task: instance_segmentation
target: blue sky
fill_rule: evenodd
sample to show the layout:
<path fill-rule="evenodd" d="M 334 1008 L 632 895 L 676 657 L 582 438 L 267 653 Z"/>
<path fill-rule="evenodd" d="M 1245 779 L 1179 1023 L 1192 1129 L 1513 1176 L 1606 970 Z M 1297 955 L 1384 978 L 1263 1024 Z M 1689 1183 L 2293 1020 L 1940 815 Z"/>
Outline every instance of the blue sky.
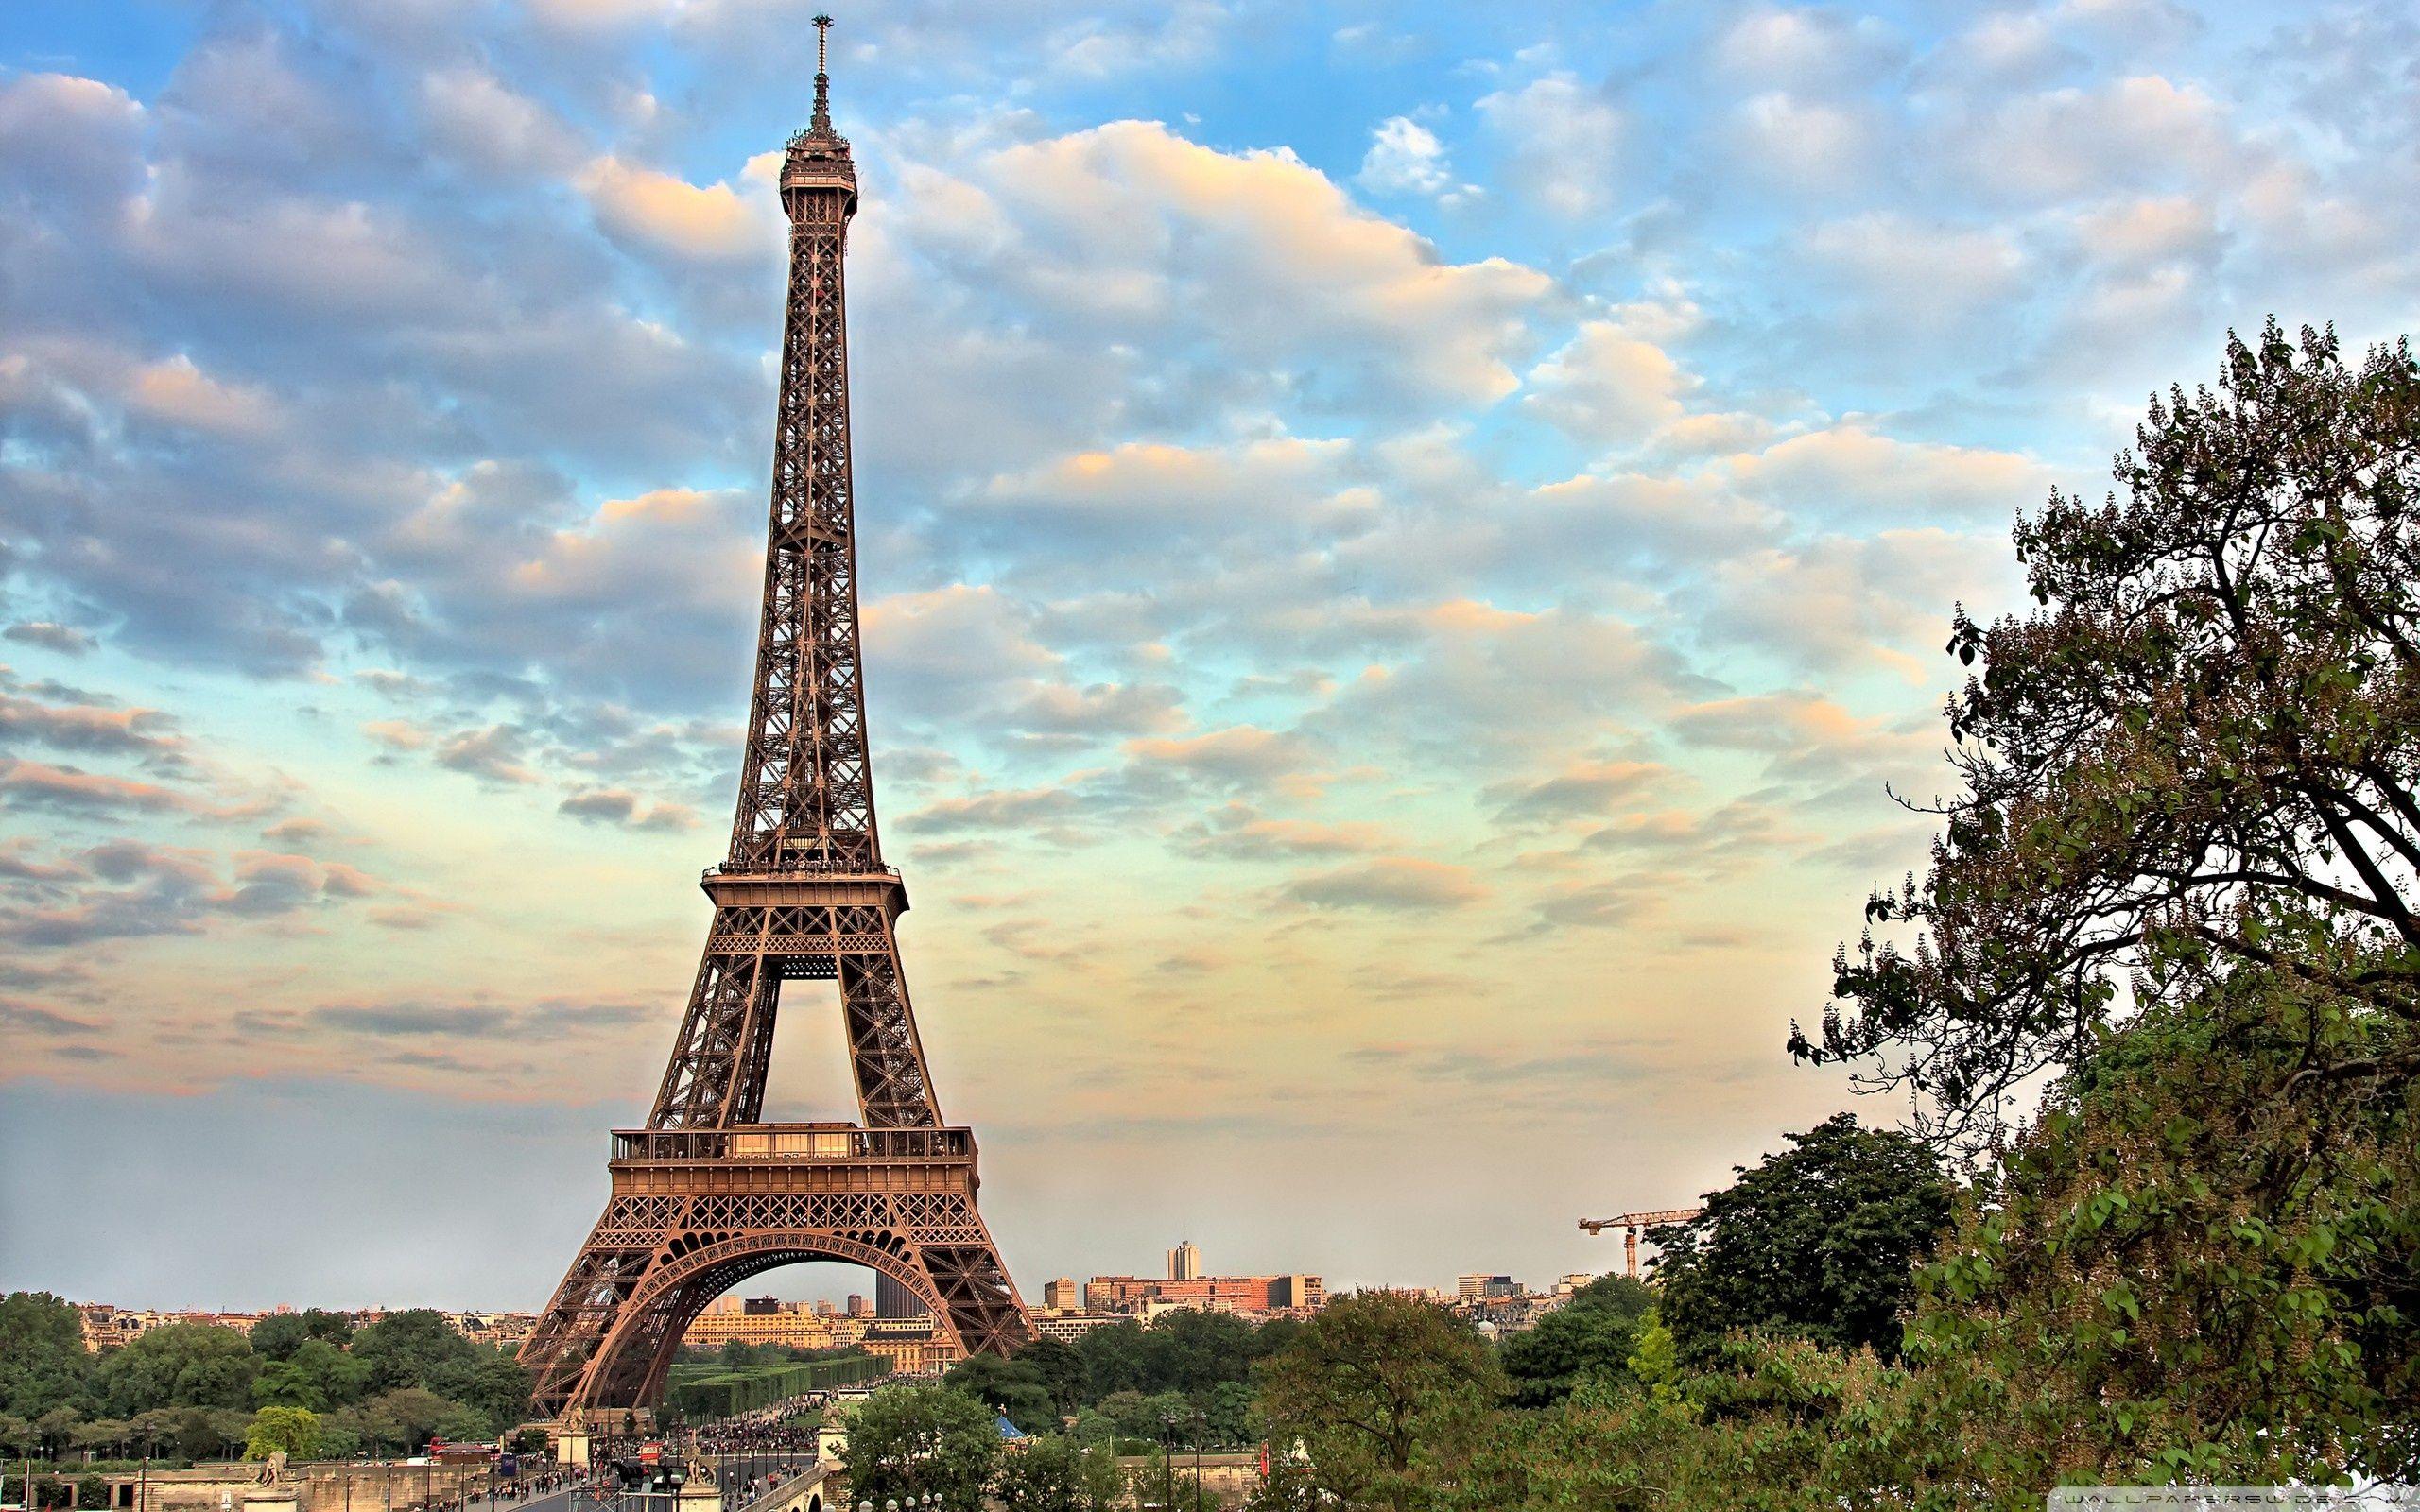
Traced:
<path fill-rule="evenodd" d="M 862 165 L 850 277 L 870 690 L 885 830 L 917 902 L 903 941 L 946 1108 L 984 1135 L 987 1207 L 1019 1280 L 1144 1268 L 1188 1231 L 1220 1266 L 1435 1284 L 1473 1268 L 1539 1279 L 1616 1260 L 1574 1218 L 1683 1201 L 1848 1099 L 1780 1054 L 1872 882 L 1921 864 L 1927 828 L 1886 796 L 1938 789 L 1948 612 L 2014 607 L 2008 524 L 2054 486 L 2098 492 L 2152 390 L 2212 372 L 2227 328 L 2331 321 L 2356 345 L 2412 325 L 2420 26 L 2394 5 L 1288 6 L 835 5 L 834 110 Z M 771 156 L 806 111 L 815 7 L 765 0 L 229 0 L 11 7 L 0 24 L 0 1086 L 7 1279 L 130 1303 L 539 1302 L 602 1194 L 602 1129 L 644 1109 L 705 921 L 688 880 L 718 852 L 752 628 L 783 249 Z M 275 1200 L 339 1221 L 188 1250 L 95 1243 L 19 1218 L 132 1182 L 170 1227 Z M 829 1116 L 844 1088 L 829 1013 L 786 1013 L 775 1109 Z M 391 1234 L 376 1219 L 455 1185 L 514 1190 L 506 1208 L 427 1206 Z"/>

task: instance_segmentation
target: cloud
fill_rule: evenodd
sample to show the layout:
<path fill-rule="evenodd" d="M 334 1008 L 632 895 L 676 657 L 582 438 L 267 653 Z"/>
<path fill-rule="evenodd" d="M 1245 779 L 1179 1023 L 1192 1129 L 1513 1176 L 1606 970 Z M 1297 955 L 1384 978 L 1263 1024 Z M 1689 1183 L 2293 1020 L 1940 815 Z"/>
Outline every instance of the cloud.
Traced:
<path fill-rule="evenodd" d="M 1477 101 L 1477 109 L 1506 147 L 1506 178 L 1514 190 L 1557 217 L 1574 219 L 1606 215 L 1615 209 L 1628 135 L 1628 119 L 1606 94 L 1564 72 L 1535 78 L 1518 89 L 1490 94 Z"/>
<path fill-rule="evenodd" d="M 1298 783 L 1311 776 L 1317 759 L 1312 745 L 1296 734 L 1242 724 L 1192 736 L 1136 739 L 1124 747 L 1137 767 L 1177 771 L 1215 784 L 1233 787 Z"/>
<path fill-rule="evenodd" d="M 1597 320 L 1584 323 L 1570 342 L 1530 370 L 1525 404 L 1552 425 L 1584 444 L 1599 448 L 1636 442 L 1675 423 L 1682 414 L 1681 395 L 1693 385 L 1675 361 L 1659 347 L 1633 335 L 1617 321 Z"/>
<path fill-rule="evenodd" d="M 1672 775 L 1665 766 L 1649 761 L 1575 760 L 1548 777 L 1493 783 L 1481 795 L 1496 807 L 1497 816 L 1507 823 L 1547 822 L 1599 816 L 1615 804 L 1635 799 L 1665 786 Z"/>
<path fill-rule="evenodd" d="M 1397 913 L 1437 912 L 1466 906 L 1486 898 L 1489 890 L 1465 867 L 1413 857 L 1391 856 L 1344 866 L 1302 877 L 1285 885 L 1281 891 L 1291 900 L 1322 909 L 1357 909 Z"/>
<path fill-rule="evenodd" d="M 182 353 L 134 371 L 127 394 L 128 409 L 144 417 L 194 429 L 240 438 L 265 436 L 278 421 L 276 406 L 261 389 L 219 382 L 201 372 L 188 356 Z"/>
<path fill-rule="evenodd" d="M 49 621 L 28 621 L 12 624 L 0 630 L 0 639 L 34 645 L 66 655 L 77 656 L 90 652 L 97 644 L 95 638 L 87 631 Z"/>
<path fill-rule="evenodd" d="M 647 806 L 643 815 L 641 799 L 625 789 L 600 788 L 576 793 L 562 799 L 557 811 L 578 818 L 640 830 L 683 832 L 698 828 L 699 821 L 695 811 L 685 805 L 659 801 Z"/>
<path fill-rule="evenodd" d="M 200 812 L 207 807 L 198 799 L 156 783 L 30 761 L 0 757 L 0 795 L 11 807 L 83 814 Z"/>
<path fill-rule="evenodd" d="M 769 220 L 724 181 L 700 188 L 674 176 L 631 164 L 610 155 L 592 161 L 576 181 L 607 234 L 640 250 L 689 261 L 715 263 L 771 255 L 780 244 L 767 236 Z"/>
<path fill-rule="evenodd" d="M 1388 118 L 1372 130 L 1372 142 L 1355 180 L 1376 193 L 1436 196 L 1454 182 L 1445 148 L 1433 132 L 1410 117 L 1399 115 Z"/>
<path fill-rule="evenodd" d="M 463 730 L 449 736 L 437 746 L 433 758 L 439 765 L 473 776 L 493 783 L 528 784 L 540 781 L 537 774 L 525 765 L 527 740 L 526 732 L 513 726 L 500 723 L 475 730 Z"/>
<path fill-rule="evenodd" d="M 1726 75 L 1751 82 L 1806 90 L 1864 86 L 1898 61 L 1903 50 L 1883 21 L 1874 16 L 1853 17 L 1833 11 L 1766 5 L 1740 12 L 1713 43 L 1714 64 Z"/>
<path fill-rule="evenodd" d="M 988 278 L 1037 316 L 1129 341 L 1150 330 L 1170 345 L 1207 340 L 1230 369 L 1278 367 L 1288 382 L 1342 400 L 1417 404 L 1491 403 L 1517 387 L 1510 361 L 1526 346 L 1528 318 L 1552 290 L 1547 275 L 1500 257 L 1450 264 L 1423 237 L 1355 205 L 1327 177 L 1287 151 L 1223 152 L 1190 142 L 1157 122 L 1121 121 L 1067 135 L 1008 146 L 966 165 L 954 193 L 931 198 L 949 207 L 952 228 L 917 226 L 917 234 L 955 239 L 970 273 Z M 982 242 L 964 245 L 966 227 L 987 228 Z"/>
<path fill-rule="evenodd" d="M 1853 421 L 1781 440 L 1767 449 L 1728 458 L 1724 469 L 1741 490 L 1802 519 L 2005 521 L 2044 499 L 2055 479 L 2038 461 L 2015 453 L 1892 438 Z"/>
<path fill-rule="evenodd" d="M 493 74 L 477 66 L 463 64 L 430 72 L 420 80 L 420 103 L 433 141 L 458 160 L 493 174 L 552 174 L 566 171 L 578 159 L 579 146 L 574 133 L 548 108 L 510 88 Z"/>
<path fill-rule="evenodd" d="M 1401 841 L 1387 826 L 1366 821 L 1329 822 L 1260 816 L 1247 805 L 1236 804 L 1188 829 L 1182 837 L 1185 846 L 1196 853 L 1223 859 L 1266 861 L 1370 853 L 1395 848 Z"/>

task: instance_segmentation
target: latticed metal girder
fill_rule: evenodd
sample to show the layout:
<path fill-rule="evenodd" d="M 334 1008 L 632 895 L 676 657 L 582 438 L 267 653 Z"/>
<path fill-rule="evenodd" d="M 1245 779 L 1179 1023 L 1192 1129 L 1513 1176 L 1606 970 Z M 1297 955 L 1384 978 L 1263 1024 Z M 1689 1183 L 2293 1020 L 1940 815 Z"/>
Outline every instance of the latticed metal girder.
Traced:
<path fill-rule="evenodd" d="M 849 425 L 844 259 L 857 186 L 847 143 L 831 129 L 820 71 L 815 124 L 792 139 L 779 182 L 792 230 L 760 629 L 737 799 L 727 859 L 705 881 L 717 913 L 649 1120 L 614 1161 L 615 1194 L 522 1350 L 544 1411 L 631 1407 L 653 1400 L 686 1325 L 712 1297 L 756 1271 L 798 1260 L 828 1259 L 873 1266 L 925 1299 L 947 1344 L 965 1351 L 1012 1349 L 1029 1335 L 1023 1305 L 977 1210 L 972 1135 L 942 1125 L 900 962 L 894 927 L 906 895 L 881 860 L 861 676 Z M 765 1158 L 779 1126 L 759 1124 L 784 981 L 836 981 L 862 1125 L 841 1157 Z"/>

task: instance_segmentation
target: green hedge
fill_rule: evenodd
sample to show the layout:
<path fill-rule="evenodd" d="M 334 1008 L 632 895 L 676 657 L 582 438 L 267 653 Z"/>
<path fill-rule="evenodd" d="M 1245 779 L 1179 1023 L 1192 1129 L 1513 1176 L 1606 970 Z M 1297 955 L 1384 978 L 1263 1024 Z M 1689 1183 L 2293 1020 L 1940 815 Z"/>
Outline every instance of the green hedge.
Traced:
<path fill-rule="evenodd" d="M 674 1366 L 670 1376 L 666 1405 L 685 1418 L 695 1419 L 736 1416 L 798 1395 L 876 1380 L 890 1371 L 887 1363 L 872 1355 L 732 1368 L 717 1366 Z"/>

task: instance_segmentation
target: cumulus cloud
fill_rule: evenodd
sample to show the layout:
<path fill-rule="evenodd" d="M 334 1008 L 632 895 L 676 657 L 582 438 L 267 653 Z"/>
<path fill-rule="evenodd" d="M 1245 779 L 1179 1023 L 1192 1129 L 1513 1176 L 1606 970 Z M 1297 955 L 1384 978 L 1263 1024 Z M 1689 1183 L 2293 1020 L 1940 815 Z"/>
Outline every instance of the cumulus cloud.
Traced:
<path fill-rule="evenodd" d="M 1669 354 L 1652 343 L 1637 338 L 1616 321 L 1598 320 L 1584 323 L 1570 342 L 1548 356 L 1529 374 L 1530 394 L 1523 400 L 1542 418 L 1582 443 L 1602 447 L 1638 441 L 1677 422 L 1690 380 Z"/>
<path fill-rule="evenodd" d="M 768 216 L 725 181 L 700 187 L 669 174 L 626 163 L 609 154 L 589 163 L 576 180 L 607 234 L 648 253 L 711 263 L 770 255 L 780 243 L 767 235 Z"/>
<path fill-rule="evenodd" d="M 1741 490 L 1801 518 L 2001 522 L 2041 502 L 2055 479 L 2039 462 L 2016 453 L 1896 439 L 1853 422 L 1789 438 L 1763 450 L 1729 457 L 1724 468 Z"/>
<path fill-rule="evenodd" d="M 1436 195 L 1451 186 L 1454 180 L 1445 147 L 1429 129 L 1409 117 L 1398 115 L 1387 119 L 1372 129 L 1372 142 L 1355 181 L 1377 193 Z"/>
<path fill-rule="evenodd" d="M 1510 361 L 1525 346 L 1528 318 L 1552 289 L 1547 274 L 1500 257 L 1451 264 L 1417 233 L 1355 205 L 1328 178 L 1287 150 L 1223 152 L 1189 141 L 1157 122 L 1123 121 L 1067 135 L 1007 146 L 966 164 L 949 192 L 934 195 L 956 225 L 987 227 L 985 240 L 956 250 L 1017 298 L 1079 329 L 1132 333 L 1155 327 L 1177 338 L 1212 340 L 1230 362 L 1283 368 L 1293 382 L 1364 400 L 1425 404 L 1487 403 L 1517 385 Z"/>
<path fill-rule="evenodd" d="M 1515 90 L 1499 91 L 1479 98 L 1476 106 L 1504 146 L 1508 181 L 1522 195 L 1558 217 L 1576 218 L 1604 215 L 1616 208 L 1627 138 L 1627 120 L 1604 90 L 1585 84 L 1568 73 L 1554 73 L 1532 80 Z"/>

